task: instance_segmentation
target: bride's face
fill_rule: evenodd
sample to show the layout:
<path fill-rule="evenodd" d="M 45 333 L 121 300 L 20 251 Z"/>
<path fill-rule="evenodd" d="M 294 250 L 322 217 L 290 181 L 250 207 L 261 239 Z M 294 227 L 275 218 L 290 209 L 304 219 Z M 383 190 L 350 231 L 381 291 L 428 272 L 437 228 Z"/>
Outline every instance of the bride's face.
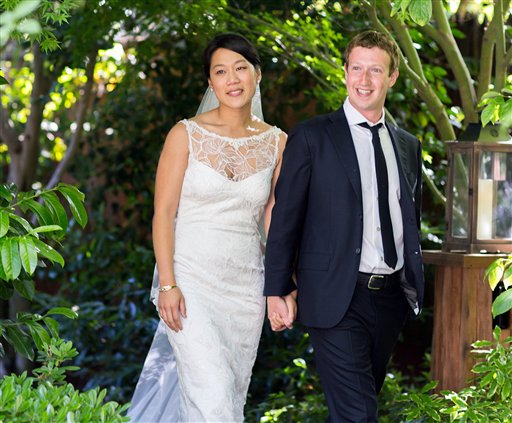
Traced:
<path fill-rule="evenodd" d="M 261 78 L 261 74 L 260 70 L 255 68 L 245 57 L 231 50 L 220 48 L 213 53 L 211 61 L 209 84 L 214 91 L 218 99 L 220 104 L 233 108 L 241 108 L 251 104 L 252 98 L 254 96 L 257 84 Z"/>

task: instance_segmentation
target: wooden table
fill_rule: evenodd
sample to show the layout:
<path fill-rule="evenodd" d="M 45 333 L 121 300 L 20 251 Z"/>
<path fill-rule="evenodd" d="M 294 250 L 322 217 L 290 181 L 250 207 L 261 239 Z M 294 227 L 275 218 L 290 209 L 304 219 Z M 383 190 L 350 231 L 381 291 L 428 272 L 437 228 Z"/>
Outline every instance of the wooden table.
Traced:
<path fill-rule="evenodd" d="M 446 389 L 457 390 L 467 386 L 467 380 L 472 376 L 471 369 L 475 362 L 471 353 L 471 344 L 477 340 L 492 340 L 492 315 L 491 311 L 492 297 L 492 292 L 489 285 L 484 279 L 485 270 L 496 258 L 505 258 L 506 254 L 474 254 L 454 253 L 428 250 L 423 252 L 423 260 L 425 264 L 431 264 L 436 265 L 434 295 L 434 305 L 431 378 L 439 381 L 438 390 Z M 510 336 L 510 328 L 502 331 L 504 336 Z"/>

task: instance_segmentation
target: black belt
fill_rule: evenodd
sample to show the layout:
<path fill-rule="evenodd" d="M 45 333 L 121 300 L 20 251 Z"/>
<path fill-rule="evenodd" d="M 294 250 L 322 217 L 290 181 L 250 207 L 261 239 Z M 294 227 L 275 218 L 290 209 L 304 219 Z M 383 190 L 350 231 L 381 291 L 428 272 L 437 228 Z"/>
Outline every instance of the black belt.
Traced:
<path fill-rule="evenodd" d="M 366 287 L 371 290 L 379 290 L 383 289 L 399 284 L 400 280 L 400 270 L 390 274 L 384 275 L 374 274 L 359 272 L 357 278 L 357 283 Z"/>

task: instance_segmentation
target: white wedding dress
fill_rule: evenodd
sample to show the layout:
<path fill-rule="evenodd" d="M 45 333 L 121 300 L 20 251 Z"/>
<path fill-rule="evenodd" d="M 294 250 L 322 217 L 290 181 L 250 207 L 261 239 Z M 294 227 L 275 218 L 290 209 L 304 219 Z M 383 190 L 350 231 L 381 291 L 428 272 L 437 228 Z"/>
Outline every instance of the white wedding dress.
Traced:
<path fill-rule="evenodd" d="M 184 178 L 175 226 L 175 244 L 174 267 L 177 282 L 184 295 L 188 317 L 182 320 L 184 329 L 176 334 L 161 321 L 135 392 L 129 414 L 133 421 L 141 423 L 172 422 L 242 422 L 244 405 L 261 333 L 264 314 L 262 246 L 259 229 L 262 213 L 269 196 L 272 178 L 278 155 L 278 143 L 281 130 L 273 127 L 260 134 L 243 138 L 229 138 L 212 133 L 191 120 L 183 120 L 189 136 L 189 161 Z M 156 305 L 158 280 L 156 274 L 153 283 L 152 296 Z"/>

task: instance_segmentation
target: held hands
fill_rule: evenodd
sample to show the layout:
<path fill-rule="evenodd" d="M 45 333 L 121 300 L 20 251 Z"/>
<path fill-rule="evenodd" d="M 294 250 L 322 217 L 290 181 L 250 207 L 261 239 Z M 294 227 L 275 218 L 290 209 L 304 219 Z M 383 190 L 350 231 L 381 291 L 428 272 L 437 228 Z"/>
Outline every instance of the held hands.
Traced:
<path fill-rule="evenodd" d="M 273 331 L 281 331 L 286 328 L 290 330 L 293 326 L 293 321 L 296 319 L 297 307 L 296 301 L 297 291 L 296 289 L 289 294 L 283 297 L 277 296 L 271 296 L 267 297 L 267 303 L 268 317 Z"/>
<path fill-rule="evenodd" d="M 186 310 L 184 297 L 179 287 L 173 289 L 159 292 L 158 301 L 158 309 L 161 319 L 175 332 L 182 330 L 182 324 L 180 314 L 186 319 Z"/>

